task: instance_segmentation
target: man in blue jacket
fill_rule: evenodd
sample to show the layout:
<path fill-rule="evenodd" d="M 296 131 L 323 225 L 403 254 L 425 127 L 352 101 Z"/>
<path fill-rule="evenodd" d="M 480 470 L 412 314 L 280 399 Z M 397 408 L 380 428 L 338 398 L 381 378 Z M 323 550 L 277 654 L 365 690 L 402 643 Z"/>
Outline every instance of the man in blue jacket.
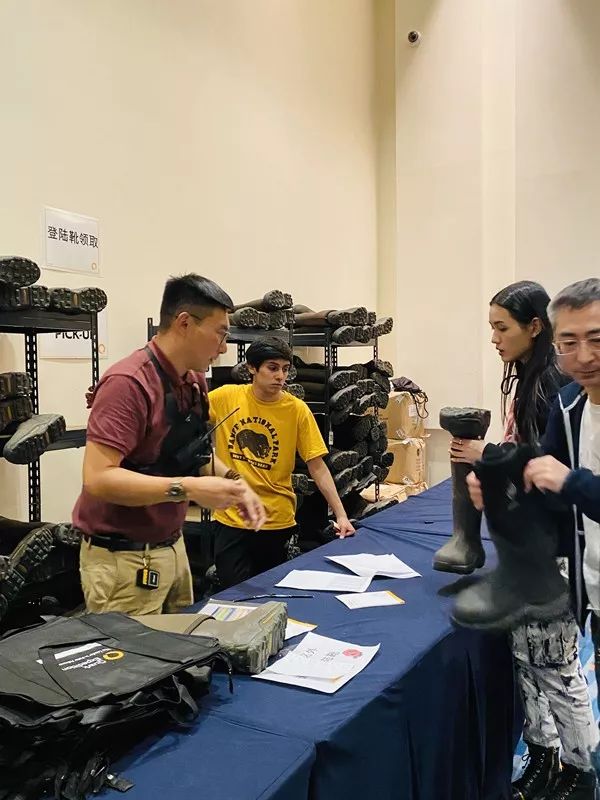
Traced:
<path fill-rule="evenodd" d="M 588 611 L 592 611 L 592 635 L 595 650 L 597 683 L 600 689 L 600 279 L 591 278 L 569 285 L 555 297 L 549 309 L 554 331 L 554 341 L 561 369 L 574 380 L 562 389 L 550 415 L 542 445 L 545 455 L 529 461 L 524 474 L 526 485 L 558 496 L 569 511 L 563 537 L 562 554 L 569 556 L 569 575 L 573 604 L 579 624 L 583 630 Z M 553 791 L 544 797 L 577 800 L 594 797 L 593 788 L 587 781 L 585 773 L 576 775 L 566 765 Z M 468 479 L 472 500 L 477 507 L 482 507 L 481 489 L 476 478 L 472 472 Z"/>

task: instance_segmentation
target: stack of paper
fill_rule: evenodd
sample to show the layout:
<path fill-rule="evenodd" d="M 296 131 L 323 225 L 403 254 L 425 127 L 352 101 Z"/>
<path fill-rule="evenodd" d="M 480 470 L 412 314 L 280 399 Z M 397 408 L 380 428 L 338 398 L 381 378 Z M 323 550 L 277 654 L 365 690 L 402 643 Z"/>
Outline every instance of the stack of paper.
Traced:
<path fill-rule="evenodd" d="M 350 592 L 364 592 L 371 583 L 372 573 L 366 576 L 350 576 L 337 573 L 333 573 L 310 570 L 293 570 L 275 586 L 281 587 L 317 591 Z"/>
<path fill-rule="evenodd" d="M 356 554 L 343 556 L 327 556 L 328 559 L 345 567 L 359 576 L 372 578 L 376 575 L 401 579 L 416 577 L 421 575 L 392 554 L 375 555 L 371 554 Z"/>
<path fill-rule="evenodd" d="M 298 645 L 254 678 L 304 687 L 327 693 L 333 693 L 364 669 L 379 650 L 380 645 L 366 647 L 325 637 L 309 632 Z"/>
<path fill-rule="evenodd" d="M 344 594 L 336 595 L 336 598 L 349 608 L 352 609 L 396 605 L 402 605 L 405 601 L 390 591 L 378 591 L 359 594 Z"/>

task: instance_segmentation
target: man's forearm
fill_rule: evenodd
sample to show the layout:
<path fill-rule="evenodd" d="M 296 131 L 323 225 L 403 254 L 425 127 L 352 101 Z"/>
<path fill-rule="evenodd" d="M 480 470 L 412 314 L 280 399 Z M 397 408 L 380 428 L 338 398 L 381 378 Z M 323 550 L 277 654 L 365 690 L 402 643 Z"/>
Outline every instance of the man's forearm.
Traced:
<path fill-rule="evenodd" d="M 90 478 L 84 477 L 84 487 L 89 494 L 107 502 L 128 507 L 138 507 L 163 503 L 170 501 L 166 493 L 173 482 L 182 481 L 185 487 L 185 478 L 152 476 L 140 474 L 121 467 L 111 467 Z"/>
<path fill-rule="evenodd" d="M 346 513 L 339 496 L 331 473 L 322 459 L 316 459 L 315 462 L 311 461 L 307 465 L 310 474 L 324 498 L 325 498 L 335 517 L 346 516 Z"/>

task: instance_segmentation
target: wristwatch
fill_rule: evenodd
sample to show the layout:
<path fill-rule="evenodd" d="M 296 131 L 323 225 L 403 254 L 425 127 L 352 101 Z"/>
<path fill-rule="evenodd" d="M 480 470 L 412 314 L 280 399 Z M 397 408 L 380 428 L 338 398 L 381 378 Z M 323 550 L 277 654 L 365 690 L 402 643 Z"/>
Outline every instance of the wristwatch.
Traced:
<path fill-rule="evenodd" d="M 170 485 L 165 494 L 170 501 L 175 502 L 182 502 L 188 499 L 187 493 L 181 481 L 173 481 Z"/>

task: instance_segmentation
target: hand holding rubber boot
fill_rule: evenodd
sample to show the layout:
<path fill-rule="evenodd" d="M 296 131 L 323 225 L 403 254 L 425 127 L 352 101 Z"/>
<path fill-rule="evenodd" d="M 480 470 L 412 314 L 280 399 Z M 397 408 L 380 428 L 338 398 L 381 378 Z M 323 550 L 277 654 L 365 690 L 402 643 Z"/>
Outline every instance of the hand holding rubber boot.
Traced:
<path fill-rule="evenodd" d="M 471 464 L 451 463 L 451 468 L 453 487 L 453 533 L 449 541 L 434 554 L 433 569 L 460 574 L 470 574 L 476 569 L 482 567 L 485 561 L 485 552 L 482 547 L 480 530 L 482 514 L 472 505 L 466 483 L 466 477 L 472 470 Z M 451 433 L 453 437 L 482 440 L 487 432 L 491 417 L 491 411 L 477 408 L 457 408 L 447 407 L 440 410 L 440 426 Z"/>
<path fill-rule="evenodd" d="M 535 489 L 525 492 L 523 474 L 526 463 L 538 454 L 530 445 L 487 445 L 482 459 L 474 465 L 474 470 L 481 483 L 488 528 L 497 551 L 498 566 L 476 584 L 458 593 L 453 614 L 454 621 L 463 626 L 489 629 L 508 630 L 529 621 L 554 619 L 568 610 L 569 598 L 567 582 L 561 574 L 557 563 L 558 533 L 554 515 L 542 493 Z"/>

